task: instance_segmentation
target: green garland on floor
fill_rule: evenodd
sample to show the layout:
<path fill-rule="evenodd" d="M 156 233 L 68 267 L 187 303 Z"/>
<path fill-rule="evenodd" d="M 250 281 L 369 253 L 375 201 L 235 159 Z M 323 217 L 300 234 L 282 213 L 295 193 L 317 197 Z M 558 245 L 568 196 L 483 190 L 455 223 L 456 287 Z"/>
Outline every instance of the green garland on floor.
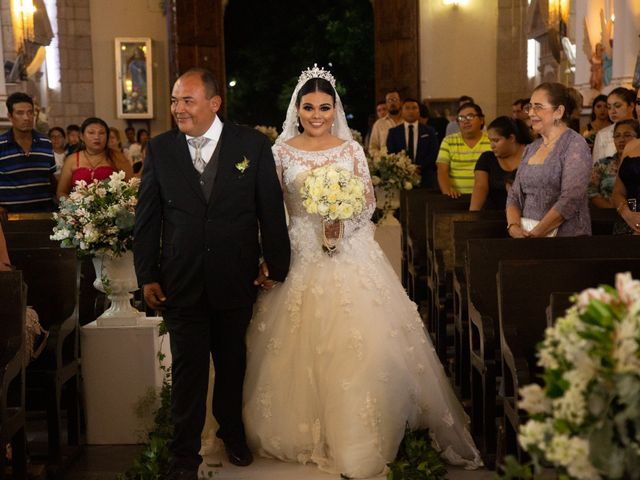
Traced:
<path fill-rule="evenodd" d="M 165 476 L 169 461 L 169 446 L 173 436 L 173 425 L 171 417 L 171 368 L 164 365 L 165 355 L 158 351 L 157 357 L 160 363 L 160 368 L 163 373 L 163 383 L 159 394 L 160 404 L 154 416 L 154 429 L 148 434 L 148 441 L 139 455 L 128 470 L 122 474 L 117 475 L 116 480 L 162 480 Z M 166 333 L 166 326 L 161 322 L 160 329 L 160 337 Z"/>
<path fill-rule="evenodd" d="M 395 460 L 388 464 L 389 472 L 387 476 L 387 480 L 441 480 L 446 479 L 447 471 L 446 467 L 439 454 L 432 446 L 428 430 L 423 430 L 411 431 L 407 430 L 399 448 L 398 454 Z"/>

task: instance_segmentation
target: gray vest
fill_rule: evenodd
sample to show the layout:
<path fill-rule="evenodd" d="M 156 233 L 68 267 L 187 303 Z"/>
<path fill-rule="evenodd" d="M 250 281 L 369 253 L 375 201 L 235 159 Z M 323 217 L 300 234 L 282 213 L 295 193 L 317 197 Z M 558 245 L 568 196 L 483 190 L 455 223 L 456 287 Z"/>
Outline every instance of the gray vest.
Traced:
<path fill-rule="evenodd" d="M 200 185 L 207 202 L 209 202 L 215 181 L 217 173 L 218 167 L 218 161 L 221 141 L 218 141 L 215 149 L 204 170 L 200 176 Z"/>

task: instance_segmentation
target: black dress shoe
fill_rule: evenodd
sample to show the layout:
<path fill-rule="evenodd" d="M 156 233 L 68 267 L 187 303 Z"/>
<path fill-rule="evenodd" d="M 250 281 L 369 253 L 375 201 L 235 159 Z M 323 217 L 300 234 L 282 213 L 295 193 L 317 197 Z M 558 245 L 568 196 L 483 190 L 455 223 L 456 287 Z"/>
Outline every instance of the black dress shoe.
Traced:
<path fill-rule="evenodd" d="M 168 474 L 166 475 L 165 480 L 198 480 L 197 471 L 189 470 L 178 469 L 174 470 L 170 470 Z"/>
<path fill-rule="evenodd" d="M 252 454 L 245 442 L 225 442 L 225 449 L 230 463 L 231 463 L 237 466 L 247 466 L 251 464 L 253 460 Z"/>

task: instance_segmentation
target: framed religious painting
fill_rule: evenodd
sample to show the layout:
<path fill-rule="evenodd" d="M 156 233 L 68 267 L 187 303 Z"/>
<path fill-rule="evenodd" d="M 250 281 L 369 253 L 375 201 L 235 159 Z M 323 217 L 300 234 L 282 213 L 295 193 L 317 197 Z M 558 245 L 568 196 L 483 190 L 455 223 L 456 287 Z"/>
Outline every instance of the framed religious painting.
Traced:
<path fill-rule="evenodd" d="M 153 87 L 152 64 L 152 47 L 150 38 L 118 37 L 115 42 L 116 90 L 117 117 L 125 119 L 153 119 Z"/>

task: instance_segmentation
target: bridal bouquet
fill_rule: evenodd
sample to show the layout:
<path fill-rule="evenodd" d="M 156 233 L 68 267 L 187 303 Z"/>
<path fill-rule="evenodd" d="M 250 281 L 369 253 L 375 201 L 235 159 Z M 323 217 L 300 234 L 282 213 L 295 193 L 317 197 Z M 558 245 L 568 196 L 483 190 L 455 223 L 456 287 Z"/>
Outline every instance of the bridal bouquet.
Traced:
<path fill-rule="evenodd" d="M 78 249 L 79 254 L 86 255 L 104 254 L 116 257 L 121 255 L 132 248 L 135 206 L 137 202 L 137 193 L 140 179 L 136 178 L 124 181 L 125 172 L 115 172 L 106 180 L 89 183 L 80 180 L 69 196 L 60 198 L 60 210 L 53 215 L 57 223 L 50 238 L 61 241 L 61 246 Z"/>
<path fill-rule="evenodd" d="M 312 170 L 306 178 L 300 191 L 305 209 L 308 213 L 321 215 L 324 224 L 341 220 L 345 220 L 361 213 L 365 207 L 364 185 L 361 179 L 355 176 L 350 172 L 332 165 L 328 165 Z M 323 243 L 326 251 L 330 254 L 335 250 L 337 243 L 342 236 L 342 223 L 340 222 L 340 232 L 336 241 L 334 242 L 324 236 Z"/>
<path fill-rule="evenodd" d="M 419 186 L 421 181 L 420 168 L 414 164 L 404 151 L 397 153 L 388 153 L 384 147 L 378 152 L 374 153 L 372 157 L 368 158 L 368 165 L 373 185 L 388 190 L 410 190 L 415 186 Z"/>
<path fill-rule="evenodd" d="M 529 412 L 530 420 L 520 428 L 519 441 L 532 457 L 535 463 L 548 462 L 570 478 L 580 479 L 619 478 L 640 478 L 640 281 L 633 280 L 629 273 L 617 274 L 614 288 L 607 286 L 586 290 L 574 297 L 575 305 L 568 310 L 565 317 L 559 318 L 553 328 L 548 328 L 539 350 L 539 365 L 544 368 L 544 386 L 531 385 L 522 387 L 520 407 Z"/>

